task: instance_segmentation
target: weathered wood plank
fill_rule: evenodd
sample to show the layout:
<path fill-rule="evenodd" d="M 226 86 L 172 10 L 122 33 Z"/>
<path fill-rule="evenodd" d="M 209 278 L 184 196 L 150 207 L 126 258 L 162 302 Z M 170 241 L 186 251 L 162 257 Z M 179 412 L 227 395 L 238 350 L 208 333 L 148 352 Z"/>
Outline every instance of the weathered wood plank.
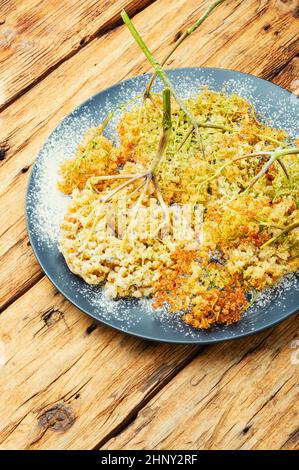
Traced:
<path fill-rule="evenodd" d="M 101 89 L 128 76 L 149 70 L 149 66 L 123 26 L 96 39 L 58 68 L 31 90 L 6 109 L 0 116 L 0 147 L 7 148 L 5 159 L 1 162 L 0 204 L 2 208 L 2 221 L 0 231 L 0 255 L 2 259 L 0 274 L 0 305 L 4 305 L 35 282 L 40 277 L 40 269 L 37 263 L 33 261 L 31 250 L 22 242 L 25 228 L 24 215 L 24 196 L 28 178 L 27 168 L 31 165 L 40 146 L 50 132 L 65 115 L 86 98 Z M 215 29 L 211 40 L 211 22 L 205 23 L 201 32 L 197 31 L 175 54 L 175 60 L 171 65 L 197 65 L 203 63 L 222 46 L 225 52 L 229 46 L 230 67 L 246 71 L 261 73 L 277 67 L 277 61 L 289 59 L 295 51 L 288 49 L 288 44 L 295 41 L 294 34 L 299 21 L 292 16 L 292 12 L 282 11 L 271 2 L 247 1 L 228 2 L 215 11 L 212 24 Z M 194 0 L 167 0 L 168 17 L 165 16 L 165 0 L 158 0 L 136 16 L 134 21 L 158 56 L 162 56 L 162 51 L 174 38 L 174 31 L 180 31 L 195 20 L 205 7 L 207 2 L 200 4 Z M 251 49 L 252 57 L 248 65 L 239 54 L 241 47 L 248 43 L 245 24 L 249 26 L 251 36 L 261 38 L 267 52 L 260 58 L 260 41 L 252 41 Z M 287 34 L 275 35 L 276 29 L 264 29 L 266 24 L 281 24 L 284 19 L 288 25 Z M 19 270 L 15 271 L 16 246 L 20 255 L 18 266 Z M 215 54 L 209 61 L 209 65 L 219 65 Z M 57 95 L 57 85 L 63 82 L 63 92 Z"/>
<path fill-rule="evenodd" d="M 45 277 L 6 310 L 0 317 L 1 372 L 0 377 L 1 400 L 0 449 L 88 449 L 101 446 L 110 438 L 119 432 L 157 392 L 162 389 L 157 398 L 166 397 L 165 401 L 158 402 L 164 425 L 158 424 L 156 430 L 155 421 L 158 417 L 151 402 L 137 418 L 136 423 L 142 418 L 146 421 L 139 429 L 136 441 L 143 440 L 142 426 L 151 427 L 149 420 L 154 424 L 154 431 L 147 430 L 151 440 L 148 444 L 154 447 L 165 430 L 175 438 L 171 446 L 175 447 L 177 438 L 182 446 L 186 441 L 178 436 L 179 430 L 184 430 L 186 418 L 194 412 L 190 425 L 195 434 L 198 421 L 195 417 L 195 410 L 212 414 L 214 425 L 227 408 L 231 413 L 231 418 L 235 420 L 241 405 L 248 410 L 246 420 L 274 393 L 282 393 L 284 382 L 288 395 L 281 405 L 282 414 L 288 408 L 289 425 L 285 421 L 281 441 L 296 425 L 296 420 L 291 420 L 296 390 L 288 387 L 294 382 L 288 362 L 291 350 L 286 349 L 296 332 L 297 322 L 295 318 L 289 320 L 274 331 L 267 331 L 255 336 L 223 344 L 201 351 L 197 347 L 165 345 L 145 342 L 116 332 L 102 325 L 97 326 L 86 316 L 73 307 L 58 293 Z M 109 448 L 122 446 L 122 441 L 135 427 L 135 423 L 105 446 Z M 243 430 L 247 424 L 245 417 L 237 423 L 231 438 L 235 440 L 236 429 Z M 210 427 L 209 420 L 203 416 L 200 429 Z M 186 373 L 180 371 L 193 359 L 192 363 L 186 369 Z M 253 430 L 258 418 L 250 420 Z M 163 387 L 177 374 L 176 378 L 166 386 L 164 396 Z M 271 362 L 276 369 L 276 375 L 271 368 Z M 193 441 L 188 434 L 188 442 Z M 180 419 L 179 427 L 174 429 Z M 235 443 L 244 443 L 236 439 Z"/>
<path fill-rule="evenodd" d="M 281 325 L 268 336 L 264 335 L 263 340 L 257 347 L 252 343 L 253 339 L 249 338 L 241 342 L 210 347 L 192 361 L 142 409 L 133 423 L 117 436 L 106 443 L 102 449 L 234 449 L 277 449 L 286 446 L 291 450 L 299 447 L 298 425 L 298 366 L 291 362 L 291 343 L 298 333 L 298 316 Z M 245 345 L 244 351 L 239 348 Z"/>
<path fill-rule="evenodd" d="M 38 0 L 27 0 L 20 2 L 9 0 L 0 4 L 0 82 L 1 86 L 0 99 L 0 109 L 14 99 L 48 73 L 60 63 L 73 55 L 97 35 L 103 34 L 108 30 L 120 24 L 119 12 L 125 7 L 132 15 L 141 10 L 149 4 L 151 0 L 134 1 L 130 0 L 70 0 L 63 2 L 56 0 L 49 2 L 42 2 Z"/>
<path fill-rule="evenodd" d="M 2 283 L 0 302 L 3 298 L 3 302 L 0 305 L 0 313 L 6 306 L 6 302 L 12 303 L 16 298 L 27 290 L 44 275 L 30 247 L 26 228 L 23 217 L 7 230 L 0 239 L 0 275 Z M 22 282 L 16 286 L 16 281 L 22 278 Z"/>
<path fill-rule="evenodd" d="M 60 67 L 30 93 L 24 95 L 16 108 L 12 107 L 1 115 L 0 143 L 8 148 L 5 161 L 27 145 L 29 136 L 32 142 L 32 133 L 40 135 L 40 130 L 49 119 L 54 118 L 44 132 L 44 136 L 73 106 L 100 89 L 134 74 L 150 70 L 150 66 L 134 43 L 125 27 L 121 27 L 95 40 L 65 64 Z M 222 65 L 262 75 L 274 73 L 280 62 L 285 65 L 299 50 L 299 42 L 298 33 L 299 19 L 295 18 L 289 12 L 287 16 L 268 2 L 261 8 L 259 1 L 235 0 L 219 7 L 213 13 L 213 24 L 209 20 L 177 50 L 174 58 L 170 59 L 172 65 L 221 65 L 221 55 L 226 62 Z M 163 55 L 163 49 L 174 40 L 175 33 L 182 30 L 196 19 L 204 9 L 208 1 L 198 7 L 198 2 L 191 0 L 167 1 L 168 17 L 164 16 L 165 0 L 158 0 L 139 15 L 134 20 L 155 53 L 157 57 Z M 264 55 L 261 57 L 259 41 L 252 41 L 249 55 L 240 54 L 241 46 L 248 49 L 247 35 L 256 37 L 263 42 Z M 57 84 L 63 83 L 63 92 L 57 95 Z M 276 34 L 276 28 L 281 28 L 286 34 Z M 39 107 L 34 100 L 37 92 L 39 96 Z M 218 27 L 211 31 L 211 24 Z M 21 120 L 16 123 L 16 114 Z M 48 99 L 54 95 L 56 100 Z M 44 109 L 46 103 L 49 110 Z"/>
<path fill-rule="evenodd" d="M 1 421 L 0 439 L 2 448 L 87 448 L 103 446 L 109 438 L 117 434 L 146 403 L 197 353 L 197 349 L 150 344 L 118 334 L 100 325 L 94 332 L 92 322 L 62 298 L 45 278 L 3 312 L 0 318 L 1 371 L 0 382 L 4 407 L 0 409 Z M 5 234 L 0 240 L 0 248 L 6 260 L 2 267 L 11 266 L 7 272 L 18 286 L 17 293 L 28 287 L 28 277 L 34 273 L 30 251 L 24 244 L 23 196 L 28 175 L 20 171 L 31 164 L 35 153 L 47 134 L 66 113 L 93 92 L 113 82 L 118 71 L 118 78 L 137 71 L 141 56 L 132 51 L 132 55 L 121 49 L 118 56 L 116 45 L 122 43 L 127 46 L 123 27 L 101 39 L 92 43 L 50 75 L 5 111 L 7 127 L 1 141 L 10 146 L 1 170 L 3 174 L 1 204 L 4 210 Z M 275 359 L 280 372 L 275 379 L 268 376 L 266 370 L 270 363 L 268 350 L 276 340 L 282 347 L 283 358 L 287 358 L 285 346 L 294 337 L 297 319 L 293 318 L 280 326 L 273 337 L 270 331 L 241 341 L 220 345 L 212 349 L 213 354 L 203 356 L 208 379 L 204 377 L 194 360 L 190 367 L 196 364 L 193 387 L 202 387 L 197 383 L 202 377 L 203 389 L 210 397 L 213 393 L 212 386 L 219 387 L 220 400 L 217 395 L 213 406 L 210 402 L 209 409 L 218 412 L 216 404 L 229 402 L 232 409 L 240 403 L 233 392 L 240 382 L 236 382 L 237 375 L 244 376 L 243 365 L 247 373 L 268 380 L 269 388 L 260 392 L 268 397 L 271 392 L 281 399 L 281 392 L 290 390 L 286 400 L 282 400 L 281 409 L 285 414 L 285 428 L 290 432 L 283 446 L 293 448 L 296 443 L 296 431 L 287 421 L 292 421 L 294 391 L 288 388 L 293 382 L 293 376 L 283 385 L 290 376 L 289 368 L 282 374 L 282 359 Z M 92 59 L 99 45 L 109 45 L 111 40 L 111 58 L 106 75 L 105 63 L 92 69 Z M 29 268 L 26 285 L 15 270 L 16 264 L 14 241 L 23 247 L 18 265 L 20 272 Z M 144 12 L 135 20 L 152 28 L 154 14 L 161 14 L 152 4 L 148 18 Z M 65 85 L 64 96 L 57 96 L 57 102 L 49 101 L 49 93 L 55 93 L 60 78 Z M 198 57 L 208 57 L 201 51 L 198 56 L 186 56 L 185 50 L 185 65 L 194 65 Z M 247 446 L 246 441 L 236 441 L 232 432 L 226 442 Z M 175 2 L 179 6 L 185 4 L 185 22 L 191 2 Z M 128 61 L 120 69 L 119 64 L 122 51 Z M 189 391 L 185 401 L 190 404 L 188 414 L 194 405 Z M 158 31 L 151 37 L 157 47 L 159 41 Z M 256 412 L 256 404 L 247 400 L 251 411 Z M 224 437 L 216 431 L 215 441 L 222 442 Z M 247 445 L 254 446 L 258 431 Z M 261 371 L 260 375 L 253 371 L 257 363 Z M 89 72 L 85 74 L 81 67 L 84 62 Z M 281 438 L 275 437 L 275 445 L 281 445 Z M 218 414 L 228 413 L 224 406 Z M 58 424 L 58 414 L 65 419 Z M 174 410 L 176 420 L 179 413 L 178 408 Z M 244 434 L 251 437 L 251 428 Z M 148 65 L 142 62 L 142 72 Z M 221 391 L 219 384 L 226 385 Z M 278 45 L 274 55 L 280 51 Z M 119 435 L 120 440 L 127 431 Z M 228 422 L 225 414 L 223 422 Z"/>
<path fill-rule="evenodd" d="M 293 92 L 299 98 L 299 57 L 295 57 L 292 61 L 290 61 L 284 69 L 279 73 L 275 79 L 275 82 L 281 86 L 286 88 Z"/>
<path fill-rule="evenodd" d="M 0 440 L 2 449 L 15 448 L 45 449 L 50 448 L 89 448 L 93 447 L 118 448 L 139 419 L 155 421 L 157 415 L 150 410 L 152 403 L 139 414 L 137 420 L 123 433 L 117 434 L 156 392 L 160 390 L 198 351 L 169 346 L 149 344 L 118 334 L 100 325 L 94 332 L 92 321 L 72 307 L 55 290 L 44 278 L 0 316 L 1 346 L 1 363 L 0 388 L 4 391 L 2 397 L 5 408 L 0 409 L 2 427 L 0 431 Z M 184 443 L 172 428 L 183 415 L 179 410 L 189 413 L 202 400 L 201 413 L 207 408 L 213 415 L 213 424 L 214 436 L 206 440 L 207 433 L 200 436 L 204 445 L 213 443 L 222 446 L 222 434 L 217 434 L 233 409 L 232 419 L 237 419 L 239 406 L 249 407 L 252 417 L 260 406 L 261 410 L 251 421 L 242 417 L 225 443 L 226 448 L 240 445 L 251 447 L 261 435 L 264 443 L 271 432 L 267 416 L 275 416 L 273 423 L 280 428 L 276 421 L 283 418 L 283 433 L 273 436 L 272 447 L 282 445 L 286 448 L 293 448 L 297 444 L 295 423 L 294 407 L 296 396 L 292 371 L 286 361 L 290 361 L 291 355 L 290 343 L 296 336 L 298 318 L 292 318 L 275 330 L 239 341 L 222 344 L 202 352 L 192 363 L 192 373 L 187 379 L 188 393 L 175 385 L 177 378 L 168 386 L 180 398 L 176 407 L 169 409 L 167 400 L 161 406 L 168 410 L 163 427 L 155 434 L 159 437 L 168 427 L 168 434 L 173 433 L 176 439 L 170 444 L 175 448 L 181 448 Z M 124 445 L 129 447 L 142 445 L 143 435 L 139 425 L 138 430 L 140 441 Z M 57 421 L 58 413 L 64 417 L 62 431 Z M 281 416 L 273 405 L 278 398 Z M 192 444 L 189 436 L 186 446 L 191 448 L 201 443 Z M 244 388 L 241 398 L 233 392 Z M 205 414 L 199 423 L 209 423 Z M 269 426 L 263 435 L 263 422 Z M 266 416 L 261 415 L 263 408 L 267 411 Z M 105 441 L 116 434 L 116 439 Z M 224 415 L 219 426 L 217 420 Z M 191 423 L 199 418 L 192 416 Z M 243 437 L 240 441 L 238 431 Z"/>
<path fill-rule="evenodd" d="M 0 319 L 1 343 L 1 404 L 0 449 L 92 448 L 104 442 L 132 415 L 197 353 L 197 348 L 167 346 L 147 343 L 117 333 L 100 325 L 94 330 L 93 322 L 57 294 L 45 278 L 4 312 Z M 189 436 L 201 436 L 206 444 L 221 445 L 222 427 L 226 419 L 236 420 L 235 426 L 225 442 L 225 447 L 230 449 L 230 444 L 248 446 L 257 439 L 256 432 L 267 447 L 270 430 L 260 426 L 261 419 L 267 423 L 266 416 L 280 418 L 282 429 L 277 428 L 275 445 L 279 445 L 293 433 L 296 426 L 295 412 L 296 394 L 294 379 L 290 362 L 291 355 L 290 342 L 296 335 L 298 318 L 287 321 L 273 332 L 269 331 L 243 340 L 219 345 L 205 350 L 157 396 L 159 406 L 157 410 L 155 398 L 146 406 L 132 426 L 113 440 L 107 441 L 106 448 L 176 448 L 176 441 L 183 447 L 187 438 L 186 448 L 201 447 L 200 439 L 196 442 Z M 63 429 L 59 429 L 58 411 L 64 414 Z M 220 435 L 214 428 L 224 413 L 226 418 L 221 420 Z M 167 430 L 168 440 L 162 447 L 158 444 Z M 258 409 L 265 410 L 265 416 L 254 415 Z M 53 412 L 50 424 L 44 421 Z M 276 410 L 274 406 L 278 397 L 280 406 Z M 126 443 L 129 436 L 136 441 Z M 240 415 L 241 410 L 246 410 L 246 416 Z M 179 434 L 179 430 L 186 432 L 186 436 Z M 209 434 L 200 435 L 203 429 Z"/>
<path fill-rule="evenodd" d="M 223 48 L 219 47 L 215 43 L 214 53 L 207 58 L 203 65 L 211 65 L 217 63 L 220 67 L 227 68 L 232 68 L 243 71 L 254 71 L 255 74 L 267 79 L 275 77 L 284 66 L 288 62 L 298 54 L 299 44 L 299 37 L 298 33 L 299 23 L 298 12 L 296 8 L 296 2 L 290 1 L 291 2 L 271 1 L 258 2 L 259 4 L 256 10 L 256 15 L 253 19 L 249 14 L 245 7 L 248 2 L 242 2 L 244 10 L 239 13 L 237 9 L 231 18 L 231 22 L 226 23 L 226 29 L 232 28 L 235 23 L 238 24 L 239 20 L 238 15 L 243 14 L 247 20 L 242 24 L 242 28 L 236 31 L 233 37 L 229 37 Z M 275 60 L 272 54 L 273 51 L 275 55 Z"/>
<path fill-rule="evenodd" d="M 97 326 L 91 319 L 81 313 L 58 294 L 45 277 L 0 316 L 0 387 L 1 391 L 0 410 L 0 449 L 89 449 L 96 446 L 133 414 L 158 390 L 200 351 L 198 347 L 182 346 L 172 346 L 146 342 L 118 333 L 102 325 Z M 61 422 L 59 416 L 64 418 Z"/>

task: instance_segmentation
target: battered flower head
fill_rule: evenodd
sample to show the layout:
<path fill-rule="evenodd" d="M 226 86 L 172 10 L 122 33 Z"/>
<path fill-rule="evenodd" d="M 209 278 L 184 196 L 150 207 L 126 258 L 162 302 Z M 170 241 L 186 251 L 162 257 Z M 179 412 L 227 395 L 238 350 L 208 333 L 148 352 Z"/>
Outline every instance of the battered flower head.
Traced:
<path fill-rule="evenodd" d="M 250 190 L 244 191 L 258 172 L 264 167 L 267 157 L 263 152 L 283 148 L 288 137 L 284 131 L 274 129 L 259 122 L 255 112 L 246 100 L 236 95 L 229 96 L 204 89 L 201 93 L 184 102 L 200 124 L 202 146 L 181 108 L 173 101 L 171 114 L 172 128 L 166 151 L 154 175 L 167 209 L 157 196 L 153 182 L 138 178 L 118 191 L 126 175 L 138 175 L 146 171 L 155 157 L 161 134 L 162 119 L 161 115 L 162 97 L 158 94 L 154 95 L 156 106 L 149 101 L 124 113 L 118 126 L 121 144 L 117 147 L 102 135 L 103 127 L 88 131 L 74 159 L 66 162 L 61 167 L 60 189 L 73 197 L 61 229 L 60 248 L 70 269 L 90 284 L 103 284 L 108 295 L 115 298 L 129 296 L 138 297 L 152 295 L 154 307 L 168 305 L 170 311 L 180 311 L 184 321 L 196 328 L 207 328 L 216 323 L 231 323 L 237 321 L 248 307 L 253 293 L 272 285 L 285 273 L 297 270 L 299 266 L 298 251 L 299 234 L 297 229 L 299 196 L 298 189 L 299 169 L 298 156 L 289 153 L 283 160 L 289 179 L 278 165 L 272 165 Z M 195 214 L 198 207 L 202 209 L 200 226 L 196 225 Z M 178 237 L 174 227 L 178 222 L 182 229 Z M 179 207 L 185 208 L 179 212 L 174 209 Z M 291 225 L 294 229 L 284 230 Z M 191 207 L 190 214 L 185 207 Z"/>

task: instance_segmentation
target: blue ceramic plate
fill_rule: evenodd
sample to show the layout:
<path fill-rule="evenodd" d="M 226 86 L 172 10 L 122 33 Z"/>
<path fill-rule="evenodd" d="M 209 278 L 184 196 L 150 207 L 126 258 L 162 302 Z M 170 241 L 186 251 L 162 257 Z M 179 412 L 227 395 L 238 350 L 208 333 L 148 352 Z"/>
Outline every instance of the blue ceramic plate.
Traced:
<path fill-rule="evenodd" d="M 110 110 L 115 113 L 105 132 L 108 137 L 116 139 L 115 127 L 121 113 L 121 106 L 140 95 L 149 79 L 149 75 L 142 75 L 117 84 L 97 94 L 77 108 L 67 117 L 61 123 L 50 136 L 39 153 L 30 178 L 26 199 L 27 226 L 32 247 L 44 272 L 56 287 L 67 299 L 84 312 L 99 321 L 114 328 L 136 336 L 157 341 L 177 343 L 211 343 L 238 338 L 261 331 L 280 322 L 299 310 L 299 276 L 287 276 L 278 286 L 263 294 L 261 299 L 247 311 L 239 323 L 229 326 L 218 326 L 206 331 L 195 331 L 181 322 L 179 316 L 169 315 L 165 312 L 152 312 L 148 301 L 127 300 L 107 301 L 103 295 L 101 287 L 90 286 L 70 272 L 57 246 L 59 226 L 69 199 L 57 190 L 57 169 L 61 161 L 67 158 L 72 158 L 79 142 L 87 129 L 100 123 Z M 250 75 L 224 69 L 208 68 L 181 68 L 167 71 L 168 76 L 182 97 L 187 97 L 199 91 L 200 86 L 208 85 L 210 89 L 218 91 L 225 88 L 228 93 L 237 93 L 250 101 L 257 110 L 276 127 L 285 129 L 294 137 L 299 135 L 299 125 L 298 121 L 299 101 L 295 95 L 272 83 Z M 162 84 L 157 80 L 154 89 L 159 92 L 162 88 Z"/>

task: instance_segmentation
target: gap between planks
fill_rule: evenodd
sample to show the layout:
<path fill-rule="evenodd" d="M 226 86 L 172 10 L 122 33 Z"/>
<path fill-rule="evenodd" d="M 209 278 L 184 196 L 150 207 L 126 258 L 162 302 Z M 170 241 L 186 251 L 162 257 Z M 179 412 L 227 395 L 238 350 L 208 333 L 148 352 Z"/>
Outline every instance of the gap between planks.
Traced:
<path fill-rule="evenodd" d="M 202 346 L 190 357 L 188 357 L 182 367 L 178 368 L 171 374 L 166 378 L 169 380 L 165 380 L 156 386 L 149 395 L 145 397 L 127 416 L 117 427 L 108 434 L 95 446 L 94 446 L 93 450 L 100 450 L 112 439 L 116 439 L 130 427 L 136 420 L 139 414 L 149 403 L 153 398 L 161 392 L 163 388 L 167 386 L 185 367 L 189 365 L 203 352 L 207 350 L 209 346 Z M 273 332 L 273 327 L 265 337 L 263 336 L 260 342 L 250 349 L 246 351 L 238 362 L 238 363 L 242 361 L 247 355 L 251 353 L 262 345 Z M 236 364 L 234 364 L 226 370 L 217 383 L 217 385 L 221 382 L 223 378 Z"/>
<path fill-rule="evenodd" d="M 195 357 L 178 375 L 175 381 L 169 382 L 140 412 L 132 423 L 113 438 L 101 446 L 101 450 L 120 450 L 150 448 L 154 450 L 176 449 L 179 441 L 179 449 L 190 450 L 195 448 L 205 450 L 270 449 L 285 448 L 295 448 L 298 431 L 296 424 L 296 372 L 293 365 L 285 363 L 289 353 L 288 349 L 289 341 L 297 337 L 296 318 L 292 318 L 275 328 L 254 337 L 248 337 L 246 342 L 249 347 L 244 348 L 244 352 L 227 369 L 225 365 L 222 373 L 213 384 L 213 361 L 217 364 L 219 355 L 222 357 L 221 348 L 212 346 L 201 356 Z M 226 352 L 230 347 L 233 357 L 235 341 L 227 343 Z M 276 367 L 280 371 L 276 374 L 272 369 Z M 210 372 L 201 373 L 201 368 Z M 192 385 L 192 377 L 197 379 Z M 239 390 L 235 395 L 231 390 Z M 180 397 L 184 398 L 180 407 Z M 212 387 L 209 386 L 212 378 Z M 198 388 L 192 389 L 191 385 Z"/>
<path fill-rule="evenodd" d="M 33 287 L 41 280 L 45 277 L 43 270 L 41 270 L 29 281 L 27 286 L 25 286 L 22 288 L 10 298 L 0 306 L 0 315 L 11 305 L 21 297 Z"/>
<path fill-rule="evenodd" d="M 94 446 L 92 450 L 99 450 L 108 442 L 112 439 L 117 437 L 129 427 L 136 419 L 140 411 L 168 384 L 189 364 L 200 355 L 203 351 L 207 349 L 207 346 L 200 346 L 189 356 L 187 356 L 185 361 L 184 361 L 168 375 L 155 385 L 151 391 L 130 411 L 120 424 L 119 424 L 106 435 L 98 444 Z M 171 343 L 169 346 L 171 347 Z"/>

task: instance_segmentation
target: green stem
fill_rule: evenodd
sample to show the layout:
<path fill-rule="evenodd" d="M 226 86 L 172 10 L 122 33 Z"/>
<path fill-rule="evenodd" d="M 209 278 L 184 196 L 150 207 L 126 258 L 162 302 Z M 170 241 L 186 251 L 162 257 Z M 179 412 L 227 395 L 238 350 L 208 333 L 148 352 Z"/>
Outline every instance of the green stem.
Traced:
<path fill-rule="evenodd" d="M 217 0 L 212 3 L 198 20 L 190 27 L 186 30 L 184 32 L 169 51 L 161 62 L 161 66 L 164 66 L 165 64 L 171 56 L 187 37 L 191 35 L 207 18 L 214 9 L 217 6 L 225 0 Z M 152 86 L 157 76 L 157 72 L 155 71 L 150 80 L 146 88 L 144 95 L 145 99 L 149 97 Z"/>
<path fill-rule="evenodd" d="M 163 130 L 158 149 L 157 153 L 153 161 L 149 170 L 149 173 L 152 174 L 154 173 L 164 154 L 167 147 L 170 135 L 172 129 L 171 114 L 171 97 L 169 88 L 164 88 L 162 93 L 163 99 L 163 118 L 162 120 Z"/>
<path fill-rule="evenodd" d="M 292 148 L 287 148 L 280 150 L 276 150 L 276 151 L 272 153 L 275 154 L 276 158 L 277 159 L 284 156 L 292 154 L 299 154 L 299 147 L 290 147 Z"/>
<path fill-rule="evenodd" d="M 198 126 L 201 128 L 209 128 L 221 130 L 225 132 L 231 132 L 229 133 L 236 132 L 237 132 L 237 129 L 235 129 L 222 125 L 218 125 L 207 122 L 203 123 L 199 121 L 198 122 Z M 180 144 L 176 152 L 180 151 L 188 139 L 194 131 L 194 127 L 192 125 L 191 129 L 189 129 L 183 140 Z"/>
<path fill-rule="evenodd" d="M 203 122 L 198 122 L 198 126 L 204 128 L 209 128 L 222 130 L 226 132 L 230 132 L 231 133 L 239 131 L 237 130 L 239 129 L 234 129 L 227 126 L 222 125 L 218 124 L 214 124 L 207 121 L 208 122 L 202 123 Z"/>
<path fill-rule="evenodd" d="M 251 158 L 263 155 L 268 155 L 268 153 L 266 152 L 257 152 L 253 153 L 234 158 L 231 160 L 222 164 L 218 170 L 211 176 L 202 182 L 200 185 L 201 186 L 211 181 L 216 178 L 219 174 L 221 174 L 224 169 L 233 163 L 244 159 Z"/>
<path fill-rule="evenodd" d="M 298 227 L 299 227 L 299 221 L 298 221 L 288 225 L 285 229 L 284 228 L 280 234 L 270 239 L 259 248 L 262 248 L 274 242 L 282 236 L 288 233 Z"/>
<path fill-rule="evenodd" d="M 124 10 L 121 12 L 121 16 L 124 22 L 127 26 L 133 37 L 140 48 L 151 64 L 157 74 L 163 82 L 167 88 L 169 88 L 172 95 L 179 105 L 182 110 L 189 119 L 195 129 L 199 134 L 199 129 L 196 118 L 192 114 L 185 105 L 181 99 L 177 94 L 164 70 L 159 63 L 155 59 L 133 24 L 126 12 Z"/>
<path fill-rule="evenodd" d="M 163 129 L 166 133 L 170 134 L 171 128 L 172 130 L 171 111 L 171 103 L 170 90 L 169 88 L 165 88 L 162 93 L 163 103 Z"/>
<path fill-rule="evenodd" d="M 278 164 L 279 164 L 283 171 L 287 179 L 290 179 L 290 177 L 288 173 L 287 169 L 284 163 L 281 159 L 277 159 Z"/>
<path fill-rule="evenodd" d="M 269 161 L 265 164 L 261 171 L 256 175 L 245 190 L 246 192 L 253 187 L 256 182 L 263 177 L 265 173 L 269 170 L 270 166 L 276 161 L 280 159 L 281 157 L 292 154 L 298 154 L 299 152 L 299 148 L 297 147 L 292 147 L 294 148 L 290 148 L 281 150 L 277 150 L 268 153 L 270 157 Z"/>
<path fill-rule="evenodd" d="M 109 112 L 109 114 L 108 114 L 103 122 L 100 127 L 100 131 L 102 134 L 104 130 L 112 118 L 114 113 L 113 112 Z"/>
<path fill-rule="evenodd" d="M 272 137 L 268 136 L 264 136 L 260 134 L 257 133 L 256 136 L 263 140 L 266 140 L 270 142 L 275 143 L 281 146 L 285 147 L 288 145 L 284 142 L 282 142 Z M 277 159 L 277 161 L 281 167 L 287 178 L 288 179 L 289 179 L 289 175 L 285 166 L 281 159 Z"/>
<path fill-rule="evenodd" d="M 268 136 L 263 136 L 263 135 L 258 133 L 254 133 L 255 136 L 262 140 L 266 140 L 273 143 L 277 144 L 281 146 L 287 146 L 287 144 L 272 137 Z"/>

